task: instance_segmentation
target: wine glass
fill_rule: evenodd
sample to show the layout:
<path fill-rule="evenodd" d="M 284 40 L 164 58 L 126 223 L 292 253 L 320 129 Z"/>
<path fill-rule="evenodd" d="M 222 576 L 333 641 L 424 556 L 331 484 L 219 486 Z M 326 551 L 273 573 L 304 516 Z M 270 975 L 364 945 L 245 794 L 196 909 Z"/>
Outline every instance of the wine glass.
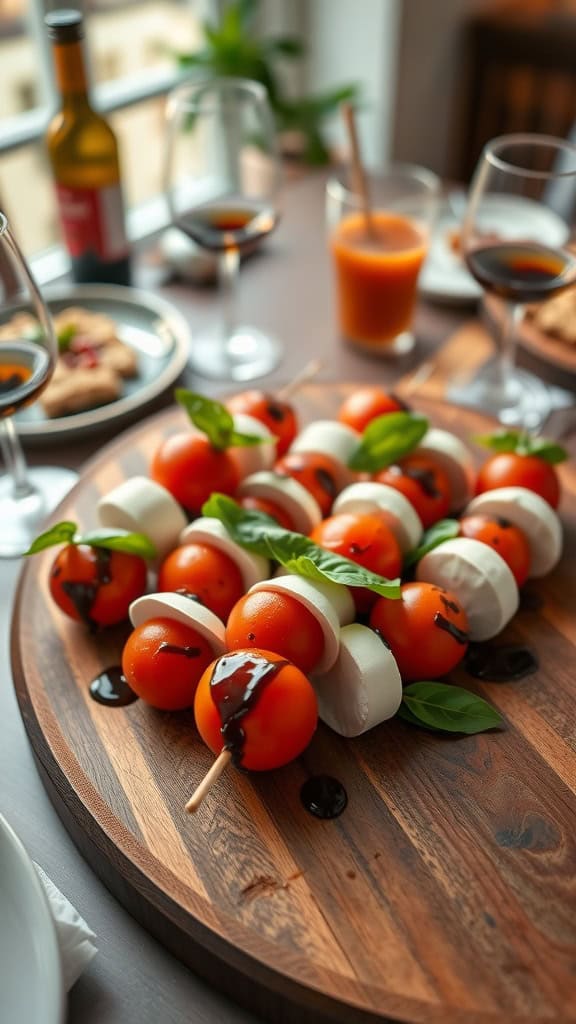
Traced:
<path fill-rule="evenodd" d="M 518 424 L 527 429 L 538 429 L 551 412 L 551 392 L 543 380 L 515 367 L 516 332 L 524 316 L 526 303 L 540 303 L 576 282 L 576 254 L 569 249 L 573 215 L 576 211 L 576 147 L 562 139 L 536 134 L 513 134 L 495 138 L 485 146 L 472 181 L 461 236 L 461 249 L 469 271 L 484 290 L 486 307 L 493 321 L 502 324 L 496 358 L 481 368 L 471 380 L 455 380 L 448 391 L 448 398 L 492 414 L 504 424 Z"/>
<path fill-rule="evenodd" d="M 270 372 L 279 362 L 282 352 L 281 343 L 253 327 L 235 324 L 235 296 L 241 254 L 248 252 L 275 227 L 278 219 L 277 196 L 279 185 L 279 165 L 274 121 L 264 87 L 256 82 L 237 78 L 218 78 L 180 86 L 170 95 L 167 106 L 168 132 L 164 175 L 165 191 L 173 223 L 202 248 L 217 253 L 223 308 L 222 322 L 210 331 L 200 333 L 193 343 L 190 364 L 197 374 L 214 379 L 246 381 Z"/>
<path fill-rule="evenodd" d="M 57 345 L 49 312 L 24 258 L 8 226 L 6 217 L 0 212 L 0 390 L 0 441 L 6 472 L 0 479 L 0 557 L 16 557 L 24 552 L 39 531 L 43 521 L 75 483 L 78 474 L 65 468 L 45 467 L 28 468 L 18 438 L 12 415 L 17 409 L 34 401 L 51 379 L 57 357 Z"/>

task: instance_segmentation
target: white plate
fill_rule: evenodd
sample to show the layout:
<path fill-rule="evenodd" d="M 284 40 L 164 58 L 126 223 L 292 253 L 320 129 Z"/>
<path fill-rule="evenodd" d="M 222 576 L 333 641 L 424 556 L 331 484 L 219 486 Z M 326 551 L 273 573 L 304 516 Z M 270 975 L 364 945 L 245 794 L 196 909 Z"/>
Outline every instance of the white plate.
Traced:
<path fill-rule="evenodd" d="M 109 285 L 72 285 L 46 291 L 45 297 L 50 309 L 55 312 L 71 305 L 80 305 L 90 310 L 108 315 L 118 324 L 118 337 L 137 350 L 139 369 L 137 377 L 125 381 L 122 396 L 115 401 L 95 408 L 63 417 L 51 419 L 45 416 L 38 401 L 15 415 L 15 421 L 19 436 L 30 441 L 51 443 L 60 439 L 64 441 L 126 423 L 173 385 L 184 369 L 189 355 L 191 340 L 190 330 L 183 315 L 169 303 L 158 297 L 135 289 Z"/>
<path fill-rule="evenodd" d="M 419 278 L 419 290 L 422 296 L 434 301 L 455 304 L 472 304 L 482 296 L 482 290 L 469 273 L 461 257 L 452 251 L 449 243 L 450 233 L 459 229 L 461 221 L 446 205 L 437 222 L 432 238 L 429 253 Z M 483 222 L 487 231 L 496 231 L 502 238 L 524 236 L 554 247 L 566 243 L 568 230 L 563 220 L 552 210 L 523 197 L 493 195 L 486 198 L 483 204 Z M 461 198 L 462 205 L 464 210 L 465 198 Z"/>
<path fill-rule="evenodd" d="M 63 1024 L 65 1001 L 60 958 L 55 930 L 46 895 L 30 859 L 21 843 L 4 818 L 0 814 L 0 1019 L 7 1024 Z"/>

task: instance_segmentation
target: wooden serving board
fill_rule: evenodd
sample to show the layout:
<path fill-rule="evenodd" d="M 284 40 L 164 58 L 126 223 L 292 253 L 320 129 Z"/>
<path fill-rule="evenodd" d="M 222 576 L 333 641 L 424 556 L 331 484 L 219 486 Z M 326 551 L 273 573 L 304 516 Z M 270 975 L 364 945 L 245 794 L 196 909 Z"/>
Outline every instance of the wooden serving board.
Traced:
<path fill-rule="evenodd" d="M 233 998 L 255 1008 L 266 1021 L 321 1021 L 327 1018 L 355 1024 L 393 1020 L 456 1024 L 576 1020 L 576 584 L 576 474 L 572 465 L 563 469 L 566 554 L 552 576 L 529 586 L 544 600 L 540 610 L 521 610 L 501 640 L 528 644 L 539 657 L 540 671 L 519 682 L 478 684 L 459 669 L 452 678 L 485 696 L 504 713 L 506 728 L 476 737 L 449 737 L 420 730 L 396 719 L 355 740 L 343 740 L 321 724 L 306 755 L 285 769 L 259 776 L 228 771 L 194 817 L 184 814 L 184 803 L 213 760 L 197 736 L 191 713 L 158 713 L 139 701 L 125 708 L 106 708 L 91 700 L 87 685 L 100 671 L 118 661 L 126 629 L 92 636 L 62 615 L 49 599 L 47 579 L 54 551 L 41 554 L 27 563 L 18 592 L 12 631 L 13 670 L 19 703 L 44 782 L 63 820 L 89 862 L 119 900 L 176 955 Z M 127 433 L 93 460 L 57 515 L 93 527 L 97 498 L 130 475 L 145 472 L 157 442 L 184 422 L 183 413 L 169 411 Z M 337 776 L 350 797 L 346 811 L 332 822 L 313 819 L 300 803 L 299 791 L 307 777 L 318 772 Z M 477 416 L 423 397 L 413 403 L 436 423 L 465 435 L 487 425 Z M 333 414 L 349 386 L 307 388 L 296 401 L 303 420 Z"/>

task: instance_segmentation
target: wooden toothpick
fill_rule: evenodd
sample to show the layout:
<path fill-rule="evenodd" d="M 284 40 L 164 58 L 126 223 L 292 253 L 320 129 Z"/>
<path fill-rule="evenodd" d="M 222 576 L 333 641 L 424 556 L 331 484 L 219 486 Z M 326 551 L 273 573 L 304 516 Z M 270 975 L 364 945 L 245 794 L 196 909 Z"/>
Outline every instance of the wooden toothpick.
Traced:
<path fill-rule="evenodd" d="M 304 366 L 302 370 L 287 384 L 278 391 L 276 397 L 281 401 L 286 401 L 291 397 L 306 383 L 318 375 L 322 367 L 322 362 L 318 359 L 314 359 Z"/>
<path fill-rule="evenodd" d="M 189 813 L 193 813 L 197 810 L 209 791 L 221 775 L 226 769 L 231 760 L 232 756 L 231 752 L 227 749 L 223 749 L 186 804 L 184 809 Z"/>

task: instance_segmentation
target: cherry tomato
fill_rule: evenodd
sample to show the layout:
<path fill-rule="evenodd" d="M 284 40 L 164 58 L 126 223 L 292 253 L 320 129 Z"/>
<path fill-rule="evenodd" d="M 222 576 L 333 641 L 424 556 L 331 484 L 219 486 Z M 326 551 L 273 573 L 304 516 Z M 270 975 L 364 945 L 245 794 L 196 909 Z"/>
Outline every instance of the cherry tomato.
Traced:
<path fill-rule="evenodd" d="M 234 493 L 239 481 L 238 473 L 234 463 L 228 452 L 215 449 L 204 435 L 190 432 L 172 435 L 163 441 L 153 456 L 150 473 L 152 479 L 166 488 L 181 505 L 193 514 L 199 514 L 203 504 L 215 490 L 229 495 Z"/>
<path fill-rule="evenodd" d="M 390 579 L 399 576 L 402 565 L 402 555 L 396 539 L 379 514 L 356 514 L 342 513 L 326 519 L 311 532 L 311 538 L 324 549 L 337 553 L 380 575 Z M 357 610 L 363 612 L 368 611 L 375 602 L 377 596 L 364 588 L 352 588 Z"/>
<path fill-rule="evenodd" d="M 377 473 L 373 479 L 395 488 L 405 495 L 412 504 L 425 529 L 448 514 L 451 503 L 451 493 L 449 480 L 445 472 L 428 456 L 415 453 L 404 457 L 397 465 L 391 465 Z"/>
<path fill-rule="evenodd" d="M 283 766 L 300 755 L 312 739 L 317 723 L 317 702 L 313 688 L 302 671 L 275 653 L 259 649 L 247 649 L 226 655 L 212 663 L 203 674 L 197 689 L 194 704 L 194 711 L 197 728 L 203 740 L 216 756 L 222 751 L 225 741 L 222 731 L 223 724 L 214 694 L 219 669 L 227 675 L 227 690 L 236 706 L 241 707 L 248 685 L 259 677 L 268 676 L 264 686 L 252 688 L 252 700 L 239 721 L 243 734 L 238 763 L 243 769 L 259 771 L 270 770 Z"/>
<path fill-rule="evenodd" d="M 201 634 L 191 627 L 170 618 L 157 618 L 149 621 L 135 629 L 130 635 L 125 645 L 122 656 L 122 671 L 131 688 L 144 700 L 152 706 L 162 710 L 180 710 L 192 706 L 197 685 L 202 674 L 214 656 L 214 651 Z"/>
<path fill-rule="evenodd" d="M 500 555 L 510 568 L 519 587 L 527 580 L 530 565 L 530 549 L 527 538 L 521 529 L 515 526 L 508 520 L 504 518 L 497 519 L 481 515 L 473 515 L 462 518 L 460 522 L 460 536 L 478 540 L 490 546 Z"/>
<path fill-rule="evenodd" d="M 216 548 L 206 544 L 195 542 L 178 547 L 167 556 L 160 568 L 158 578 L 158 591 L 175 591 L 184 590 L 198 597 L 204 605 L 225 621 L 234 605 L 246 590 L 240 570 L 232 559 Z"/>
<path fill-rule="evenodd" d="M 427 582 L 412 582 L 401 585 L 401 597 L 398 601 L 380 597 L 372 609 L 369 622 L 370 626 L 377 631 L 389 646 L 397 662 L 402 678 L 404 682 L 437 678 L 452 670 L 463 658 L 468 646 L 468 621 L 465 613 L 452 593 Z"/>
<path fill-rule="evenodd" d="M 274 472 L 286 476 L 291 476 L 310 492 L 320 507 L 323 516 L 327 516 L 339 491 L 334 461 L 331 457 L 315 452 L 287 453 L 275 463 Z"/>
<path fill-rule="evenodd" d="M 290 404 L 278 399 L 273 395 L 257 389 L 253 389 L 238 394 L 229 399 L 225 404 L 231 413 L 243 413 L 251 416 L 263 423 L 278 439 L 277 448 L 277 453 L 280 457 L 288 450 L 298 432 L 298 422 L 294 411 Z"/>
<path fill-rule="evenodd" d="M 509 486 L 520 486 L 535 492 L 548 502 L 554 509 L 558 506 L 560 498 L 560 484 L 558 475 L 553 465 L 535 456 L 523 455 L 513 452 L 496 453 L 486 460 L 480 469 L 476 483 L 476 493 L 480 494 L 486 491 Z"/>
<path fill-rule="evenodd" d="M 304 672 L 312 671 L 318 663 L 324 651 L 324 635 L 318 620 L 300 601 L 288 594 L 269 591 L 256 591 L 243 596 L 231 611 L 226 628 L 226 644 L 229 651 L 255 646 L 275 651 L 279 655 L 292 662 Z"/>
<path fill-rule="evenodd" d="M 287 530 L 294 531 L 294 523 L 284 509 L 274 502 L 264 498 L 247 495 L 238 500 L 239 505 L 247 510 L 263 512 L 275 519 L 278 524 Z"/>
<path fill-rule="evenodd" d="M 338 418 L 341 422 L 362 433 L 368 424 L 374 419 L 381 415 L 404 410 L 407 406 L 394 396 L 387 393 L 378 386 L 368 386 L 355 391 L 345 399 L 339 409 Z"/>
<path fill-rule="evenodd" d="M 65 545 L 55 558 L 50 572 L 49 585 L 51 596 L 62 611 L 75 621 L 82 621 L 92 629 L 114 625 L 126 619 L 130 603 L 145 592 L 147 581 L 147 567 L 145 561 L 136 555 L 83 545 Z"/>

